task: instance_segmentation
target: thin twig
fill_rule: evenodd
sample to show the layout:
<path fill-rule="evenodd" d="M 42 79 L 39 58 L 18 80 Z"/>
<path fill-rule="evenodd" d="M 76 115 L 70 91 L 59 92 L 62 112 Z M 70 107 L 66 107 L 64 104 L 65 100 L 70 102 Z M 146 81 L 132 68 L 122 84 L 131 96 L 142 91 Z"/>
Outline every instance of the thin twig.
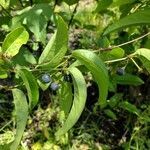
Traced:
<path fill-rule="evenodd" d="M 68 24 L 68 30 L 70 26 L 71 25 L 75 15 L 77 11 L 77 9 L 79 5 L 79 1 L 78 1 L 72 13 L 71 18 Z"/>
<path fill-rule="evenodd" d="M 127 45 L 134 42 L 139 40 L 149 35 L 150 35 L 150 32 L 147 33 L 137 38 L 127 42 L 114 46 L 113 46 L 106 48 L 101 48 L 97 50 L 92 51 L 94 52 L 105 51 L 113 50 L 112 49 L 124 46 L 125 45 Z"/>

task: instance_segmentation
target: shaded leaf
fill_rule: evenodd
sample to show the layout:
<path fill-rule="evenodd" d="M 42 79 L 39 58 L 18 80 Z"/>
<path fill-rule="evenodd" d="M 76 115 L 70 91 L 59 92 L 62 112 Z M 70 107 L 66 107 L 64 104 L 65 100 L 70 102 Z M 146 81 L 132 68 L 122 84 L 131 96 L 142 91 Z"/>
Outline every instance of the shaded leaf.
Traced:
<path fill-rule="evenodd" d="M 139 116 L 140 115 L 140 111 L 136 108 L 136 106 L 132 104 L 127 101 L 123 101 L 125 102 L 122 102 L 118 105 L 125 110 L 129 111 L 131 113 L 135 114 Z"/>
<path fill-rule="evenodd" d="M 147 8 L 147 9 L 136 12 L 127 16 L 123 18 L 118 21 L 117 21 L 113 24 L 109 26 L 106 29 L 103 34 L 104 35 L 106 35 L 116 30 L 121 29 L 127 27 L 129 27 L 135 25 L 139 25 L 148 24 L 149 26 L 150 22 L 150 8 Z M 140 20 L 139 18 L 140 15 Z"/>
<path fill-rule="evenodd" d="M 121 76 L 119 75 L 115 75 L 113 79 L 117 84 L 126 85 L 132 85 L 137 86 L 145 83 L 144 82 L 144 81 L 137 76 L 129 74 L 125 74 Z"/>
<path fill-rule="evenodd" d="M 50 68 L 55 67 L 60 63 L 64 56 L 67 50 L 68 35 L 67 26 L 66 24 L 61 17 L 58 16 L 57 25 L 58 23 L 57 30 L 52 37 L 42 53 L 39 59 L 39 66 L 43 68 Z"/>
<path fill-rule="evenodd" d="M 97 12 L 101 12 L 105 10 L 110 6 L 113 1 L 114 0 L 102 0 L 98 2 L 97 6 L 95 11 Z"/>
<path fill-rule="evenodd" d="M 61 87 L 60 96 L 59 94 L 60 98 L 60 108 L 64 111 L 66 116 L 67 116 L 71 108 L 72 102 L 73 98 L 72 100 L 73 96 L 72 91 L 72 87 L 70 83 L 68 83 L 62 82 Z"/>
<path fill-rule="evenodd" d="M 94 79 L 97 84 L 99 88 L 99 103 L 101 107 L 104 107 L 106 105 L 106 101 L 107 97 L 108 89 L 109 82 L 108 73 L 104 63 L 103 62 L 95 53 L 87 50 L 77 50 L 73 52 L 72 55 L 74 57 L 77 59 L 90 70 L 92 74 L 94 78 Z"/>
<path fill-rule="evenodd" d="M 109 109 L 105 109 L 104 112 L 107 116 L 115 120 L 117 119 L 117 116 L 116 115 L 113 111 Z"/>
<path fill-rule="evenodd" d="M 77 68 L 73 67 L 69 68 L 68 71 L 69 71 L 71 75 L 73 80 L 74 90 L 74 98 L 72 106 L 69 114 L 65 122 L 61 128 L 57 131 L 55 135 L 58 136 L 65 134 L 70 128 L 72 128 L 75 123 L 76 123 L 80 116 L 85 106 L 86 99 L 87 95 L 87 90 L 85 80 L 82 74 Z"/>
<path fill-rule="evenodd" d="M 28 32 L 22 27 L 18 27 L 20 28 L 15 29 L 7 35 L 3 43 L 2 47 L 2 51 L 4 54 L 5 55 L 9 57 L 13 57 L 14 56 L 18 53 L 21 46 L 27 42 L 29 37 Z"/>
<path fill-rule="evenodd" d="M 21 48 L 18 54 L 12 58 L 12 60 L 14 64 L 18 64 L 22 66 L 28 66 L 30 64 L 36 64 L 37 62 L 35 58 L 32 53 L 28 50 L 24 48 Z"/>
<path fill-rule="evenodd" d="M 39 95 L 38 86 L 36 80 L 36 79 L 31 72 L 26 69 L 18 69 L 18 72 L 17 72 L 22 79 L 24 83 L 28 93 L 29 103 L 29 107 L 30 109 L 34 108 L 34 107 L 37 103 L 39 99 Z"/>
<path fill-rule="evenodd" d="M 12 91 L 14 100 L 15 108 L 16 121 L 17 125 L 15 139 L 13 143 L 11 144 L 10 149 L 11 150 L 17 150 L 17 148 L 20 143 L 22 136 L 24 132 L 27 121 L 28 115 L 28 106 L 26 98 L 24 94 L 21 90 L 17 89 L 13 89 Z"/>

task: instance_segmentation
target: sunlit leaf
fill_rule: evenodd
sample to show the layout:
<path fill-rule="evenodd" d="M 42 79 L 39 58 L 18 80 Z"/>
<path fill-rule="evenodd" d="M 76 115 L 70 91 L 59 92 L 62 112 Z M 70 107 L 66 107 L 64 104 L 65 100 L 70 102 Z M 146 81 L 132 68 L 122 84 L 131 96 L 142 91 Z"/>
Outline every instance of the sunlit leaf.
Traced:
<path fill-rule="evenodd" d="M 39 99 L 39 94 L 38 87 L 36 79 L 31 72 L 26 69 L 18 69 L 18 73 L 17 71 L 18 74 L 22 79 L 24 83 L 28 93 L 29 103 L 29 105 L 30 109 L 34 108 L 34 107 L 37 103 Z"/>
<path fill-rule="evenodd" d="M 73 67 L 72 67 L 68 69 L 70 70 L 69 71 L 71 75 L 73 80 L 74 90 L 74 98 L 72 106 L 68 116 L 65 122 L 61 128 L 57 131 L 55 135 L 58 136 L 65 134 L 70 128 L 72 128 L 75 123 L 76 123 L 80 116 L 85 106 L 86 99 L 87 95 L 87 91 L 86 84 L 85 80 L 82 74 L 77 68 Z"/>
<path fill-rule="evenodd" d="M 68 35 L 67 26 L 66 24 L 61 17 L 58 16 L 57 25 L 58 23 L 57 30 L 54 34 L 45 48 L 39 59 L 39 66 L 43 68 L 49 68 L 56 67 L 60 62 L 63 58 L 67 50 Z"/>
<path fill-rule="evenodd" d="M 18 53 L 21 46 L 27 42 L 29 37 L 28 32 L 22 27 L 18 27 L 20 28 L 15 29 L 7 35 L 3 43 L 2 47 L 2 51 L 4 54 L 5 55 L 9 57 L 13 57 L 14 56 Z"/>
<path fill-rule="evenodd" d="M 11 150 L 17 150 L 17 148 L 20 143 L 22 136 L 24 132 L 27 121 L 28 115 L 28 106 L 26 98 L 24 94 L 21 90 L 17 89 L 14 89 L 12 90 L 13 94 L 14 101 L 15 107 L 16 123 L 17 125 L 15 139 L 13 143 L 11 144 L 10 149 Z"/>
<path fill-rule="evenodd" d="M 123 29 L 121 28 L 129 27 L 135 25 L 141 25 L 146 24 L 150 25 L 150 8 L 147 8 L 147 9 L 136 12 L 127 16 L 123 18 L 118 21 L 117 21 L 113 24 L 109 26 L 106 29 L 103 34 L 104 35 L 108 34 L 116 30 Z M 140 15 L 140 19 L 139 17 Z"/>
<path fill-rule="evenodd" d="M 37 41 L 43 41 L 41 42 L 45 43 L 46 35 L 46 33 L 47 21 L 51 19 L 52 13 L 52 9 L 50 5 L 46 4 L 37 4 L 32 7 L 27 7 L 19 12 L 19 15 L 16 15 L 12 20 L 12 25 L 11 27 L 13 28 L 19 25 L 19 24 L 24 25 L 34 34 Z"/>
<path fill-rule="evenodd" d="M 139 49 L 133 54 L 137 54 L 136 55 L 145 57 L 149 62 L 150 60 L 150 49 L 142 48 L 140 49 Z"/>
<path fill-rule="evenodd" d="M 103 62 L 95 53 L 87 50 L 77 50 L 72 53 L 72 56 L 79 60 L 82 64 L 86 66 L 92 74 L 99 88 L 99 103 L 101 107 L 104 107 L 106 104 L 107 95 L 108 91 L 109 80 L 108 77 L 108 73 L 104 63 Z"/>

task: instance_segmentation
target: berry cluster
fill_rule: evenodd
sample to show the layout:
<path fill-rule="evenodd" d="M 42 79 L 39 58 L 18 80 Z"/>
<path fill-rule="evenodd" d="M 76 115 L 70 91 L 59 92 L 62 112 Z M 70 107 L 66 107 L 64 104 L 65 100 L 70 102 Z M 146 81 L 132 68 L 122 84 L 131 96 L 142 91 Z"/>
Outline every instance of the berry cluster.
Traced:
<path fill-rule="evenodd" d="M 55 91 L 59 89 L 59 84 L 55 82 L 52 82 L 52 79 L 49 74 L 44 74 L 44 75 L 42 75 L 42 80 L 44 83 L 51 83 L 50 87 L 52 91 Z M 52 83 L 51 83 L 52 82 Z"/>

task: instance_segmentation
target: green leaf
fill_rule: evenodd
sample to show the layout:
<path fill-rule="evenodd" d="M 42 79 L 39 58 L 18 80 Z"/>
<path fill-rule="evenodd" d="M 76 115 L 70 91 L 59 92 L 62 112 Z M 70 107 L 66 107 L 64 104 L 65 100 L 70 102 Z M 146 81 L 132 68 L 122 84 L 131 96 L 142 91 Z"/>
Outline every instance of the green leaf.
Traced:
<path fill-rule="evenodd" d="M 29 108 L 31 109 L 35 107 L 38 102 L 39 98 L 39 94 L 38 87 L 36 80 L 32 73 L 30 71 L 26 69 L 18 69 L 17 72 L 18 74 L 22 79 L 24 83 L 28 93 L 29 103 Z"/>
<path fill-rule="evenodd" d="M 87 95 L 87 91 L 86 84 L 85 80 L 81 72 L 76 68 L 74 67 L 69 68 L 68 70 L 70 73 L 73 79 L 74 91 L 74 98 L 72 107 L 68 116 L 65 122 L 61 128 L 57 131 L 55 135 L 58 136 L 60 136 L 64 134 L 71 128 L 72 128 L 75 123 L 76 123 L 80 116 L 85 106 L 86 99 Z"/>
<path fill-rule="evenodd" d="M 103 62 L 94 52 L 86 50 L 77 50 L 72 53 L 72 56 L 79 60 L 82 64 L 86 66 L 86 68 L 88 68 L 91 72 L 99 88 L 99 103 L 102 108 L 106 105 L 107 102 L 106 102 L 108 90 L 109 81 L 108 74 L 107 70 L 104 63 Z"/>
<path fill-rule="evenodd" d="M 59 94 L 60 98 L 60 107 L 65 113 L 65 115 L 69 115 L 68 114 L 71 108 L 73 95 L 72 92 L 72 88 L 70 83 L 68 83 L 62 82 L 61 87 L 60 96 Z"/>
<path fill-rule="evenodd" d="M 101 58 L 104 60 L 109 60 L 118 59 L 123 57 L 125 53 L 123 49 L 118 47 L 119 48 L 115 48 L 110 51 L 106 52 L 102 52 L 101 54 Z"/>
<path fill-rule="evenodd" d="M 129 74 L 126 74 L 122 76 L 118 75 L 115 75 L 113 79 L 113 81 L 117 83 L 117 84 L 126 85 L 132 85 L 137 86 L 145 83 L 144 82 L 143 80 L 142 80 L 137 76 Z"/>
<path fill-rule="evenodd" d="M 105 10 L 110 6 L 113 1 L 114 0 L 102 0 L 100 1 L 99 1 L 95 11 L 97 12 L 101 12 Z"/>
<path fill-rule="evenodd" d="M 58 16 L 57 25 L 58 23 L 57 30 L 50 40 L 49 42 L 42 53 L 39 59 L 39 66 L 43 68 L 51 68 L 55 67 L 60 63 L 64 56 L 67 50 L 68 35 L 67 26 L 66 24 L 60 16 Z"/>
<path fill-rule="evenodd" d="M 11 150 L 17 150 L 17 148 L 20 143 L 22 136 L 24 132 L 27 121 L 28 115 L 28 106 L 26 98 L 24 94 L 21 90 L 17 89 L 13 89 L 12 91 L 14 100 L 15 108 L 16 121 L 17 125 L 15 139 L 13 143 L 11 144 L 10 149 Z"/>
<path fill-rule="evenodd" d="M 1 69 L 0 75 L 0 79 L 4 79 L 8 77 L 8 75 L 6 71 L 2 71 Z"/>
<path fill-rule="evenodd" d="M 117 6 L 121 6 L 122 5 L 134 3 L 136 0 L 113 0 L 113 2 L 111 6 L 113 7 Z"/>
<path fill-rule="evenodd" d="M 143 66 L 148 70 L 146 71 L 150 72 L 150 49 L 142 48 L 138 49 L 133 55 L 137 55 L 139 59 L 140 59 L 143 64 Z"/>
<path fill-rule="evenodd" d="M 27 66 L 31 64 L 33 64 L 33 65 L 37 63 L 36 59 L 35 58 L 31 52 L 23 47 L 24 48 L 21 48 L 18 54 L 12 58 L 12 62 L 15 64 L 17 64 L 23 66 Z"/>
<path fill-rule="evenodd" d="M 136 108 L 136 106 L 132 104 L 127 101 L 123 101 L 125 102 L 121 102 L 119 105 L 119 107 L 123 108 L 123 109 L 128 111 L 139 116 L 140 115 L 140 111 Z"/>
<path fill-rule="evenodd" d="M 121 29 L 127 27 L 129 27 L 135 25 L 139 25 L 148 24 L 149 26 L 150 22 L 150 8 L 146 8 L 148 9 L 138 11 L 123 18 L 118 21 L 117 21 L 113 24 L 109 26 L 106 29 L 103 34 L 104 35 L 106 35 L 116 30 Z M 140 19 L 139 17 L 140 15 Z"/>
<path fill-rule="evenodd" d="M 38 80 L 37 81 L 37 82 L 40 88 L 44 91 L 47 89 L 48 89 L 48 88 L 51 83 L 52 82 L 48 83 L 43 83 L 42 81 Z"/>
<path fill-rule="evenodd" d="M 2 51 L 4 54 L 5 55 L 8 57 L 12 57 L 16 55 L 19 51 L 20 47 L 27 42 L 29 37 L 28 32 L 22 27 L 18 27 L 20 28 L 15 29 L 7 35 L 3 43 L 2 47 Z"/>
<path fill-rule="evenodd" d="M 111 110 L 109 109 L 105 109 L 104 112 L 106 115 L 114 120 L 118 119 L 117 118 L 116 114 Z"/>
<path fill-rule="evenodd" d="M 24 25 L 34 34 L 37 41 L 43 41 L 41 42 L 45 43 L 46 35 L 46 33 L 47 21 L 51 19 L 52 13 L 52 9 L 50 5 L 46 4 L 37 4 L 32 7 L 28 7 L 20 11 L 17 16 L 13 17 L 12 21 L 12 25 L 11 27 L 13 28 L 19 25 Z"/>
<path fill-rule="evenodd" d="M 137 54 L 136 55 L 145 57 L 149 62 L 150 60 L 150 49 L 142 48 L 140 49 L 139 49 L 133 54 Z"/>
<path fill-rule="evenodd" d="M 3 8 L 4 6 L 4 9 L 7 9 L 9 7 L 10 1 L 11 0 L 0 0 L 0 4 Z"/>

